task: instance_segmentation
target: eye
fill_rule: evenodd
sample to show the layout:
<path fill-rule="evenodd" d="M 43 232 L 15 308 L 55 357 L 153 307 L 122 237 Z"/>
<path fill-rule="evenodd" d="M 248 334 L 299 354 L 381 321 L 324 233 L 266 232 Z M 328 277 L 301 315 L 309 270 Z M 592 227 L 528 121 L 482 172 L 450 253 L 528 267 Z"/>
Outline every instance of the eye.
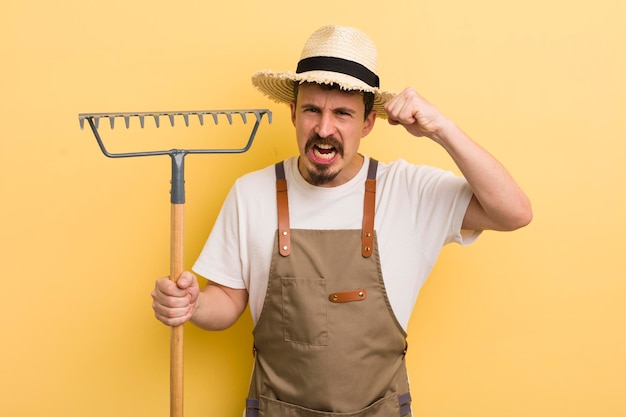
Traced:
<path fill-rule="evenodd" d="M 335 113 L 339 116 L 344 117 L 352 117 L 353 115 L 353 113 L 351 111 L 342 109 L 338 109 Z"/>

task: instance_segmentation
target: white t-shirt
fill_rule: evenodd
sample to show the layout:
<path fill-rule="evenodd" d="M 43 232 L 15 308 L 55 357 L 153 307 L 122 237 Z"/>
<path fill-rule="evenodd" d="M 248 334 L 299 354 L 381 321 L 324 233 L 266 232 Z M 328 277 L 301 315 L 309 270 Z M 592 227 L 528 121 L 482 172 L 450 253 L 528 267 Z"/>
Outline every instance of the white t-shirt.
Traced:
<path fill-rule="evenodd" d="M 400 324 L 406 329 L 419 291 L 431 270 L 444 244 L 455 242 L 465 245 L 474 241 L 479 233 L 475 232 L 462 236 L 460 229 L 472 192 L 465 180 L 448 171 L 426 166 L 412 165 L 401 159 L 391 164 L 378 164 L 375 222 L 382 271 L 386 289 L 393 310 Z M 210 235 L 192 270 L 201 276 L 228 287 L 248 290 L 250 308 L 254 324 L 259 319 L 265 297 L 277 226 L 276 181 L 274 165 L 239 177 L 229 192 Z M 284 161 L 288 189 L 291 229 L 362 229 L 364 188 L 369 161 L 367 156 L 359 173 L 347 183 L 337 187 L 316 187 L 304 181 L 297 168 L 297 156 Z"/>

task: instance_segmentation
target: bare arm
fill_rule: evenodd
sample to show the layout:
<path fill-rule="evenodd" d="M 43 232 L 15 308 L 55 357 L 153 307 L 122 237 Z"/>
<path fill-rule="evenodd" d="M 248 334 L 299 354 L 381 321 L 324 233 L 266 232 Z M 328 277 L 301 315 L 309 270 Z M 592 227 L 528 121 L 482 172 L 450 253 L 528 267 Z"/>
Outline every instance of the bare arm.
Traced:
<path fill-rule="evenodd" d="M 440 144 L 450 155 L 467 181 L 474 194 L 463 220 L 462 228 L 474 230 L 514 230 L 528 224 L 532 218 L 532 211 L 529 199 L 505 168 L 491 155 L 470 138 L 450 120 L 446 118 L 434 107 L 424 99 L 412 88 L 407 88 L 387 103 L 385 107 L 389 117 L 389 123 L 395 125 L 399 124 L 404 126 L 406 130 L 415 136 L 425 136 Z"/>
<path fill-rule="evenodd" d="M 210 282 L 205 287 L 200 293 L 195 311 L 190 320 L 197 326 L 207 330 L 223 330 L 233 325 L 244 311 L 247 305 L 248 297 L 248 292 L 244 289 L 234 289 Z"/>
<path fill-rule="evenodd" d="M 196 275 L 186 271 L 181 276 L 175 284 L 167 277 L 158 279 L 152 292 L 153 306 L 156 318 L 168 326 L 176 326 L 189 321 L 206 330 L 223 330 L 233 325 L 247 307 L 248 295 L 246 290 L 234 289 L 211 282 L 200 291 Z"/>

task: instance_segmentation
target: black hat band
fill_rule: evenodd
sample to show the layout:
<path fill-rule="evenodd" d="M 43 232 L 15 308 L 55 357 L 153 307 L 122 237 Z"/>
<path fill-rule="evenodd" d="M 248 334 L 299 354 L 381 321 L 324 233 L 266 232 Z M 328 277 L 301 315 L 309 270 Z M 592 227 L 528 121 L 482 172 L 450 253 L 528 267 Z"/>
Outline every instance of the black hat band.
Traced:
<path fill-rule="evenodd" d="M 319 70 L 322 71 L 328 71 L 346 74 L 356 78 L 364 82 L 369 86 L 377 88 L 379 87 L 379 77 L 366 67 L 359 63 L 341 58 L 333 57 L 319 56 L 317 57 L 313 57 L 305 58 L 299 61 L 296 71 L 296 73 L 300 73 Z"/>

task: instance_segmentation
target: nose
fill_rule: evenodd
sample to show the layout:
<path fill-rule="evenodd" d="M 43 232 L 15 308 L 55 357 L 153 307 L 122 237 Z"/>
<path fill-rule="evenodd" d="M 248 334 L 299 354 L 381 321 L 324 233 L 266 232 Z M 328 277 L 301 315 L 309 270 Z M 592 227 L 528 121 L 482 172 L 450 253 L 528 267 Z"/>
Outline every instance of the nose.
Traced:
<path fill-rule="evenodd" d="M 332 113 L 328 112 L 321 112 L 320 115 L 317 126 L 317 133 L 320 137 L 325 138 L 333 135 L 336 133 L 336 129 L 334 121 L 332 115 Z"/>

